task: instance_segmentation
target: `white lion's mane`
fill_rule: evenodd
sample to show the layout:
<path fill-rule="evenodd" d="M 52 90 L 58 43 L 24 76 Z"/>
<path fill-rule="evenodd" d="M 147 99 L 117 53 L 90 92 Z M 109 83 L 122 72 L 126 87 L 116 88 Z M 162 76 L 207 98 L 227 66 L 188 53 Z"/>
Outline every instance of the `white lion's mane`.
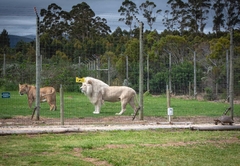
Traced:
<path fill-rule="evenodd" d="M 101 92 L 103 88 L 109 87 L 109 85 L 100 80 L 90 77 L 85 77 L 85 82 L 83 84 L 85 83 L 87 86 L 87 91 L 86 95 L 87 95 L 91 102 L 91 103 L 96 104 L 98 102 L 99 98 L 99 92 Z"/>

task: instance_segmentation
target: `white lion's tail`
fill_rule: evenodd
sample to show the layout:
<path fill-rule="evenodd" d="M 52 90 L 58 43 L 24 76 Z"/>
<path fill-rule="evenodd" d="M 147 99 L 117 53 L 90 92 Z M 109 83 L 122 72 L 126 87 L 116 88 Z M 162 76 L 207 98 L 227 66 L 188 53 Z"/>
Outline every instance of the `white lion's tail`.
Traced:
<path fill-rule="evenodd" d="M 137 93 L 135 91 L 135 105 L 138 106 L 139 110 L 140 109 L 140 105 L 138 100 L 137 97 Z"/>
<path fill-rule="evenodd" d="M 135 109 L 137 110 L 134 110 L 134 114 L 132 120 L 136 119 L 135 118 L 138 113 L 138 112 L 140 109 L 141 108 L 138 100 L 137 99 L 137 93 L 135 92 L 134 100 L 135 104 L 135 106 L 139 106 Z"/>

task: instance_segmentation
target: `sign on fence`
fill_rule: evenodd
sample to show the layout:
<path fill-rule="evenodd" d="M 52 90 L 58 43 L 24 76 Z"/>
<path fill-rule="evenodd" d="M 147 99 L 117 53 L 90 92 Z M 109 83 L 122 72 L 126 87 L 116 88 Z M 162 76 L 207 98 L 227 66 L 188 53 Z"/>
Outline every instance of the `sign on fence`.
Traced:
<path fill-rule="evenodd" d="M 168 108 L 168 116 L 172 116 L 173 114 L 173 108 Z"/>
<path fill-rule="evenodd" d="M 2 98 L 10 98 L 10 92 L 2 92 Z"/>

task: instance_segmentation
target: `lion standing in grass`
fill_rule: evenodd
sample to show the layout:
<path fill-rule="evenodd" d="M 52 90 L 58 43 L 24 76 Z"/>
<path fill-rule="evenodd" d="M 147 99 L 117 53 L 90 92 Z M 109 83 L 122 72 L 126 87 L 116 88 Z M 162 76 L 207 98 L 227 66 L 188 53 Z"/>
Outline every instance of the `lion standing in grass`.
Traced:
<path fill-rule="evenodd" d="M 44 88 L 40 88 L 40 101 L 42 102 L 46 102 L 48 103 L 50 107 L 50 111 L 55 111 L 57 109 L 56 104 L 56 92 L 54 88 L 52 87 L 42 87 Z M 28 104 L 30 108 L 32 107 L 32 103 L 35 101 L 36 97 L 36 87 L 31 85 L 25 84 L 19 84 L 19 94 L 22 95 L 27 94 L 28 100 Z"/>
<path fill-rule="evenodd" d="M 125 112 L 127 103 L 128 104 L 134 109 L 134 113 L 140 109 L 139 105 L 136 98 L 137 96 L 135 90 L 129 87 L 123 86 L 110 86 L 103 82 L 103 81 L 90 77 L 87 77 L 83 78 L 82 86 L 80 88 L 83 93 L 88 97 L 91 102 L 95 107 L 94 114 L 99 114 L 100 112 L 101 107 L 104 101 L 112 102 L 116 102 L 120 101 L 121 103 L 121 110 L 118 114 L 117 112 L 116 115 L 121 115 Z"/>

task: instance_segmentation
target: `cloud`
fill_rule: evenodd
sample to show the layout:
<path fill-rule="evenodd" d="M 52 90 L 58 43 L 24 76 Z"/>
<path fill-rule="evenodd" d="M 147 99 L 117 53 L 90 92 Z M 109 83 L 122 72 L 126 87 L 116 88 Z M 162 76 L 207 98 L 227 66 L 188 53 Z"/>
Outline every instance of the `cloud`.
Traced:
<path fill-rule="evenodd" d="M 34 7 L 37 7 L 38 14 L 42 8 L 46 9 L 51 3 L 55 3 L 63 9 L 61 10 L 69 11 L 73 8 L 71 7 L 75 5 L 82 2 L 78 0 L 52 0 L 51 2 L 48 0 L 32 1 L 34 0 L 22 0 L 18 2 L 15 0 L 1 0 L 0 11 L 0 31 L 4 29 L 8 30 L 8 34 L 23 35 L 30 35 L 35 34 L 36 24 L 36 16 L 34 11 Z M 124 24 L 124 22 L 119 22 L 120 14 L 117 12 L 124 0 L 84 0 L 91 8 L 95 12 L 96 16 L 98 16 L 102 18 L 106 18 L 108 26 L 110 26 L 113 32 L 118 26 L 129 31 L 129 27 Z M 160 8 L 165 11 L 167 0 L 161 0 L 161 2 L 158 0 L 153 0 L 157 6 L 158 10 Z M 163 31 L 164 27 L 160 18 L 160 16 L 154 24 L 153 29 L 157 29 L 159 31 Z M 136 3 L 137 7 L 146 0 L 133 0 L 134 3 Z M 144 18 L 142 18 L 139 20 L 146 22 Z M 149 28 L 149 27 L 145 22 L 145 28 Z"/>
<path fill-rule="evenodd" d="M 5 17 L 0 17 L 1 22 L 0 26 L 0 30 L 6 29 L 9 35 L 10 34 L 18 35 L 22 36 L 35 34 L 36 30 L 36 19 L 33 17 L 25 16 L 21 16 L 21 18 L 18 17 L 20 16 L 3 16 Z"/>

